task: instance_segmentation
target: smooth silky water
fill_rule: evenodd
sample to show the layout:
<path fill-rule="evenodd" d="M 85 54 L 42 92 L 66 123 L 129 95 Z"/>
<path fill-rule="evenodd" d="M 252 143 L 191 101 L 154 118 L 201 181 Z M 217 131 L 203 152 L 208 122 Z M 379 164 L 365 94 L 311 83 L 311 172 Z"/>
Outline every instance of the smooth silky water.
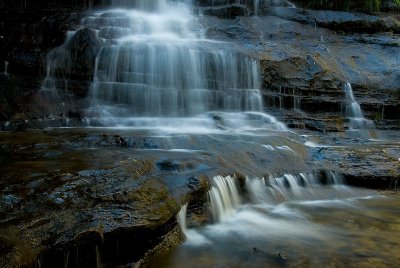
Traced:
<path fill-rule="evenodd" d="M 344 185 L 339 175 L 330 173 L 323 185 L 316 174 L 301 174 L 293 175 L 287 174 L 282 177 L 257 178 L 247 179 L 244 187 L 240 189 L 234 177 L 215 177 L 209 193 L 208 209 L 210 222 L 204 226 L 192 228 L 186 226 L 186 215 L 187 205 L 183 206 L 179 216 L 179 222 L 186 237 L 184 244 L 175 249 L 156 257 L 146 264 L 147 267 L 398 267 L 400 263 L 398 247 L 400 240 L 398 233 L 400 229 L 400 195 L 396 194 L 386 194 L 375 191 L 352 188 Z"/>
<path fill-rule="evenodd" d="M 184 157 L 208 164 L 207 174 L 225 174 L 233 170 L 256 176 L 270 169 L 273 174 L 283 174 L 295 170 L 309 170 L 309 154 L 300 137 L 286 129 L 285 125 L 264 112 L 260 90 L 260 74 L 258 63 L 237 45 L 207 39 L 196 15 L 192 14 L 190 1 L 116 1 L 112 3 L 117 9 L 92 13 L 82 21 L 82 26 L 95 30 L 103 45 L 96 59 L 96 67 L 88 98 L 89 106 L 85 114 L 90 131 L 108 132 L 133 137 L 133 142 L 146 139 L 145 149 L 135 150 L 132 154 L 150 154 L 154 157 Z M 400 220 L 400 199 L 398 195 L 384 195 L 378 192 L 357 189 L 345 186 L 339 175 L 331 173 L 324 182 L 313 172 L 269 176 L 265 178 L 248 178 L 244 186 L 240 188 L 235 177 L 214 177 L 206 205 L 208 220 L 206 225 L 194 228 L 187 224 L 189 207 L 184 204 L 177 218 L 187 239 L 182 245 L 160 256 L 156 256 L 144 265 L 150 267 L 272 267 L 279 266 L 302 267 L 361 267 L 400 267 L 398 255 Z M 348 101 L 347 114 L 354 128 L 361 128 L 357 122 L 367 123 L 351 91 L 351 87 L 347 84 L 345 88 Z M 49 66 L 43 89 L 54 93 L 54 73 L 61 62 L 62 48 L 49 56 Z M 176 177 L 165 175 L 164 179 L 171 188 L 177 187 Z M 218 167 L 213 167 L 206 159 L 218 159 Z M 259 10 L 255 4 L 255 14 Z"/>
<path fill-rule="evenodd" d="M 134 9 L 109 11 L 95 14 L 83 20 L 83 26 L 96 29 L 98 36 L 104 43 L 96 61 L 96 70 L 89 94 L 91 106 L 87 113 L 90 125 L 97 125 L 119 127 L 143 127 L 147 128 L 174 125 L 189 127 L 199 125 L 208 126 L 212 121 L 208 113 L 217 111 L 224 112 L 223 116 L 231 119 L 237 117 L 237 112 L 262 112 L 262 103 L 260 93 L 259 71 L 257 62 L 228 44 L 205 39 L 202 28 L 193 14 L 190 5 L 184 1 L 134 1 Z M 239 127 L 244 122 L 238 122 Z M 124 3 L 128 1 L 115 1 Z"/>

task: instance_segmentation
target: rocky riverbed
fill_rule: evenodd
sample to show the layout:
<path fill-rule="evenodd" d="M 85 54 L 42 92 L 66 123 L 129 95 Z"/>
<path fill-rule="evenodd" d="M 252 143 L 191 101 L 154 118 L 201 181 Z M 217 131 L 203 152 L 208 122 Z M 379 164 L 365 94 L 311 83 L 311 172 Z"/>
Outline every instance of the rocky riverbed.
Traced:
<path fill-rule="evenodd" d="M 74 69 L 62 65 L 57 71 L 55 86 L 59 95 L 52 96 L 41 89 L 49 53 L 62 44 L 68 31 L 79 29 L 81 18 L 93 12 L 86 9 L 94 3 L 86 2 L 79 7 L 68 5 L 41 7 L 35 6 L 30 10 L 8 6 L 1 10 L 0 37 L 0 129 L 0 216 L 0 267 L 93 267 L 101 265 L 139 265 L 148 261 L 155 254 L 174 247 L 183 241 L 184 236 L 178 227 L 176 216 L 182 204 L 189 202 L 190 226 L 201 226 L 208 222 L 207 193 L 215 175 L 235 175 L 240 185 L 244 185 L 247 176 L 252 178 L 307 173 L 314 174 L 321 184 L 326 184 L 333 172 L 341 176 L 352 186 L 397 190 L 400 186 L 400 63 L 399 16 L 383 14 L 371 15 L 329 11 L 313 11 L 292 7 L 289 3 L 262 6 L 256 10 L 253 1 L 218 1 L 221 5 L 211 5 L 210 1 L 199 1 L 193 11 L 204 14 L 197 17 L 206 37 L 226 43 L 259 62 L 262 83 L 261 90 L 265 110 L 290 128 L 261 128 L 231 127 L 220 114 L 210 114 L 212 129 L 170 127 L 166 130 L 89 127 L 86 115 L 88 102 L 87 97 L 100 44 L 94 31 L 82 27 L 66 49 L 73 57 Z M 353 130 L 345 111 L 348 103 L 344 89 L 345 83 L 351 83 L 355 98 L 362 108 L 365 117 L 375 124 L 369 129 Z M 96 6 L 108 5 L 106 0 Z"/>
<path fill-rule="evenodd" d="M 162 137 L 144 131 L 95 129 L 52 129 L 41 131 L 32 131 L 24 133 L 0 133 L 1 160 L 0 201 L 1 212 L 2 266 L 17 267 L 38 262 L 45 267 L 63 266 L 66 262 L 78 266 L 95 266 L 100 257 L 103 264 L 140 263 L 162 247 L 162 251 L 179 244 L 183 237 L 177 225 L 176 216 L 182 203 L 190 202 L 194 225 L 208 222 L 204 206 L 211 177 L 218 175 L 236 174 L 240 180 L 242 172 L 249 176 L 258 176 L 264 174 L 298 174 L 304 172 L 316 172 L 322 181 L 329 170 L 343 174 L 348 183 L 358 186 L 387 189 L 400 187 L 400 159 L 400 138 L 383 141 L 363 141 L 349 138 L 346 142 L 335 137 L 303 135 L 299 140 L 290 133 L 256 137 L 244 135 L 240 138 L 231 134 L 191 135 L 174 135 Z M 219 139 L 225 139 L 226 143 L 220 143 Z M 191 147 L 196 150 L 179 149 Z"/>

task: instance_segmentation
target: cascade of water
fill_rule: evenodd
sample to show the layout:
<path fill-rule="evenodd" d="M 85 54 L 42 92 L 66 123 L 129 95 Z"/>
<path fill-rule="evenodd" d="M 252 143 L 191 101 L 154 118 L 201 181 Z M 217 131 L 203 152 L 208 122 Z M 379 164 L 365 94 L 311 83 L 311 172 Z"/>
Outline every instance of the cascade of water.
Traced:
<path fill-rule="evenodd" d="M 143 118 L 155 117 L 195 117 L 211 111 L 233 112 L 252 111 L 260 112 L 262 108 L 262 99 L 260 93 L 259 65 L 256 61 L 240 53 L 231 46 L 228 50 L 226 44 L 206 39 L 202 36 L 202 29 L 191 12 L 190 1 L 145 1 L 141 0 L 133 1 L 114 0 L 114 6 L 128 6 L 135 9 L 127 11 L 120 10 L 94 14 L 83 20 L 83 26 L 95 29 L 98 33 L 98 38 L 102 39 L 104 44 L 97 58 L 94 78 L 90 91 L 91 106 L 87 115 L 94 122 L 109 126 L 118 125 L 137 126 L 138 122 L 143 123 Z M 141 120 L 125 120 L 128 118 L 142 118 Z"/>
<path fill-rule="evenodd" d="M 68 83 L 69 77 L 61 77 L 58 70 L 62 67 L 72 68 L 71 63 L 71 56 L 67 52 L 66 48 L 71 41 L 75 31 L 69 31 L 67 35 L 66 39 L 63 45 L 49 52 L 47 56 L 46 72 L 46 76 L 43 81 L 41 87 L 41 91 L 47 93 L 52 96 L 58 96 L 58 89 L 57 91 L 58 83 L 60 82 L 65 85 Z"/>
<path fill-rule="evenodd" d="M 306 200 L 314 197 L 318 197 L 323 191 L 321 178 L 318 178 L 314 173 L 301 173 L 297 175 L 287 174 L 281 177 L 276 177 L 270 176 L 268 180 L 255 178 L 255 179 L 246 179 L 246 188 L 250 198 L 255 203 L 262 203 L 272 205 L 285 201 L 296 200 Z M 344 182 L 342 176 L 333 172 L 327 172 L 324 184 L 336 186 L 343 186 Z"/>
<path fill-rule="evenodd" d="M 98 246 L 96 246 L 96 268 L 102 267 L 101 266 L 101 254 Z"/>
<path fill-rule="evenodd" d="M 107 105 L 108 116 L 101 116 L 106 120 L 105 124 L 110 124 L 106 117 L 123 117 L 183 117 L 194 116 L 210 111 L 261 111 L 261 103 L 258 65 L 255 61 L 232 50 L 227 50 L 224 44 L 202 38 L 199 28 L 187 4 L 179 2 L 163 1 L 157 2 L 135 1 L 134 10 L 103 13 L 84 20 L 84 25 L 97 27 L 99 38 L 103 38 L 106 44 L 98 55 L 95 77 L 90 91 L 93 107 L 101 107 L 95 110 L 94 114 L 102 113 Z M 143 12 L 141 8 L 153 10 L 151 12 Z M 161 4 L 163 6 L 162 11 L 157 11 Z M 98 23 L 101 18 L 102 24 Z"/>
<path fill-rule="evenodd" d="M 239 191 L 237 185 L 236 178 L 229 176 L 225 177 L 219 176 L 213 178 L 213 187 L 209 190 L 208 195 L 210 202 L 210 208 L 212 216 L 215 221 L 222 221 L 228 216 L 241 204 L 241 200 L 239 195 Z"/>
<path fill-rule="evenodd" d="M 260 4 L 260 0 L 254 0 L 254 14 L 257 16 L 261 14 L 259 14 Z"/>
<path fill-rule="evenodd" d="M 83 19 L 80 27 L 89 29 L 95 32 L 96 37 L 92 37 L 90 31 L 85 33 L 92 43 L 100 41 L 101 47 L 94 62 L 94 73 L 88 96 L 89 107 L 85 111 L 85 122 L 93 126 L 160 128 L 172 121 L 175 126 L 189 125 L 193 126 L 200 121 L 203 127 L 219 128 L 227 122 L 230 128 L 242 127 L 246 129 L 254 127 L 254 120 L 262 126 L 270 126 L 274 129 L 285 130 L 284 126 L 273 117 L 262 112 L 263 108 L 262 99 L 259 89 L 261 85 L 259 63 L 244 53 L 242 49 L 235 45 L 204 38 L 204 28 L 199 24 L 196 16 L 192 12 L 191 0 L 137 0 L 133 1 L 123 0 L 112 0 L 113 8 L 124 7 L 124 9 L 115 9 L 91 13 Z M 79 31 L 71 31 L 68 35 L 64 45 L 48 53 L 46 75 L 41 88 L 48 95 L 56 98 L 65 105 L 72 105 L 74 101 L 64 98 L 69 98 L 70 76 L 76 76 L 76 57 L 72 59 L 72 51 L 76 46 L 75 34 Z M 63 90 L 68 94 L 57 94 Z"/>
<path fill-rule="evenodd" d="M 349 119 L 351 127 L 354 129 L 365 129 L 372 128 L 374 127 L 374 123 L 372 121 L 365 118 L 361 109 L 361 107 L 357 101 L 355 100 L 352 88 L 350 83 L 345 83 L 344 85 L 344 89 L 346 96 L 347 103 L 346 108 L 346 115 Z"/>
<path fill-rule="evenodd" d="M 8 67 L 9 63 L 10 62 L 6 61 L 4 63 L 4 74 L 7 75 L 8 75 Z"/>
<path fill-rule="evenodd" d="M 198 245 L 206 244 L 210 243 L 205 237 L 200 234 L 195 230 L 187 228 L 186 218 L 187 214 L 187 209 L 188 205 L 187 203 L 183 205 L 182 205 L 181 209 L 179 212 L 177 216 L 178 223 L 180 227 L 182 232 L 185 236 L 186 239 L 185 244 Z"/>
<path fill-rule="evenodd" d="M 268 176 L 270 178 L 246 178 L 245 186 L 247 199 L 254 204 L 261 204 L 269 206 L 274 206 L 285 201 L 294 201 L 316 199 L 324 197 L 324 188 L 334 186 L 340 186 L 344 189 L 344 184 L 342 176 L 333 172 L 327 172 L 323 178 L 319 177 L 312 173 L 301 173 L 297 175 L 287 174 L 281 177 Z M 229 176 L 225 177 L 218 176 L 213 179 L 214 186 L 209 190 L 208 194 L 210 202 L 210 208 L 212 217 L 215 221 L 220 222 L 228 219 L 242 203 L 241 199 L 235 178 Z"/>
<path fill-rule="evenodd" d="M 69 262 L 69 256 L 70 252 L 69 251 L 65 254 L 64 261 L 64 268 L 68 268 Z"/>
<path fill-rule="evenodd" d="M 288 5 L 292 8 L 297 8 L 295 4 L 291 2 L 287 1 L 286 1 Z"/>
<path fill-rule="evenodd" d="M 182 205 L 181 209 L 178 214 L 177 216 L 177 220 L 180 227 L 182 231 L 186 236 L 187 232 L 187 225 L 186 220 L 187 208 L 188 204 L 187 203 L 183 205 Z"/>

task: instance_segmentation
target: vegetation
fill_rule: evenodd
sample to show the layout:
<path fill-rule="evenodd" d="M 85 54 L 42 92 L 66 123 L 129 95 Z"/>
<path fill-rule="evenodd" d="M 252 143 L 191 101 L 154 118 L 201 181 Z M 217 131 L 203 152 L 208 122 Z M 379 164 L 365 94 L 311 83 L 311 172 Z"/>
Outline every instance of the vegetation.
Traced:
<path fill-rule="evenodd" d="M 396 11 L 400 11 L 400 0 L 298 0 L 299 3 L 306 7 L 314 9 L 327 9 L 331 10 L 352 11 L 358 11 L 371 13 L 381 11 L 389 10 Z"/>

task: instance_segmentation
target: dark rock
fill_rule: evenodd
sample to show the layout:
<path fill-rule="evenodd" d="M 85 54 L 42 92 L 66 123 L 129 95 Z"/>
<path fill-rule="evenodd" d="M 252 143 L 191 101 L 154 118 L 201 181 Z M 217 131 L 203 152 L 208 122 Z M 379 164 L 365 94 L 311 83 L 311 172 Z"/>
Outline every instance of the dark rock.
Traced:
<path fill-rule="evenodd" d="M 43 118 L 47 116 L 49 112 L 49 108 L 56 103 L 47 103 L 41 99 L 36 97 L 45 74 L 45 60 L 47 52 L 51 49 L 60 45 L 64 42 L 66 32 L 75 28 L 80 19 L 79 13 L 75 13 L 63 7 L 52 9 L 46 9 L 42 6 L 31 3 L 26 4 L 31 8 L 21 9 L 18 8 L 22 2 L 16 2 L 9 7 L 9 0 L 4 4 L 6 8 L 0 10 L 0 70 L 5 71 L 4 65 L 7 65 L 7 73 L 0 74 L 0 121 L 9 121 L 17 114 L 25 114 L 29 121 L 24 123 L 27 125 L 23 127 L 21 122 L 6 124 L 5 129 L 34 128 L 41 124 L 31 122 L 32 119 Z M 51 4 L 48 1 L 42 1 L 43 5 Z"/>
<path fill-rule="evenodd" d="M 171 162 L 172 161 L 164 160 L 166 161 L 159 162 L 156 164 L 157 166 L 160 170 L 169 171 L 179 171 L 180 169 L 179 164 Z"/>
<path fill-rule="evenodd" d="M 393 154 L 391 150 L 391 145 L 367 146 L 365 143 L 360 146 L 346 147 L 341 147 L 318 148 L 318 154 L 313 155 L 315 156 L 317 161 L 323 161 L 332 167 L 332 169 L 344 175 L 344 177 L 347 183 L 354 186 L 380 189 L 394 188 L 394 182 L 400 180 L 400 162 Z M 398 148 L 393 149 L 398 153 Z"/>
<path fill-rule="evenodd" d="M 288 257 L 287 253 L 283 252 L 279 252 L 278 255 L 279 258 L 283 260 L 286 260 Z"/>
<path fill-rule="evenodd" d="M 214 16 L 221 18 L 233 19 L 239 16 L 248 16 L 250 13 L 249 9 L 245 6 L 243 5 L 233 4 L 232 5 L 204 8 L 201 12 L 205 15 Z"/>
<path fill-rule="evenodd" d="M 355 33 L 353 32 L 362 33 L 372 33 L 387 32 L 400 33 L 400 23 L 395 17 L 389 16 L 376 16 L 346 12 L 336 11 L 320 11 L 288 8 L 280 7 L 271 9 L 271 13 L 277 16 L 304 24 L 327 28 L 336 31 Z"/>
<path fill-rule="evenodd" d="M 101 47 L 101 45 L 93 31 L 85 28 L 77 31 L 69 41 L 64 46 L 57 49 L 49 55 L 48 64 L 54 64 L 56 58 L 58 63 L 55 67 L 53 71 L 57 78 L 79 81 L 92 81 L 94 72 L 96 56 Z M 88 93 L 80 91 L 74 92 L 74 86 L 69 89 L 75 94 L 79 96 L 84 96 Z"/>

